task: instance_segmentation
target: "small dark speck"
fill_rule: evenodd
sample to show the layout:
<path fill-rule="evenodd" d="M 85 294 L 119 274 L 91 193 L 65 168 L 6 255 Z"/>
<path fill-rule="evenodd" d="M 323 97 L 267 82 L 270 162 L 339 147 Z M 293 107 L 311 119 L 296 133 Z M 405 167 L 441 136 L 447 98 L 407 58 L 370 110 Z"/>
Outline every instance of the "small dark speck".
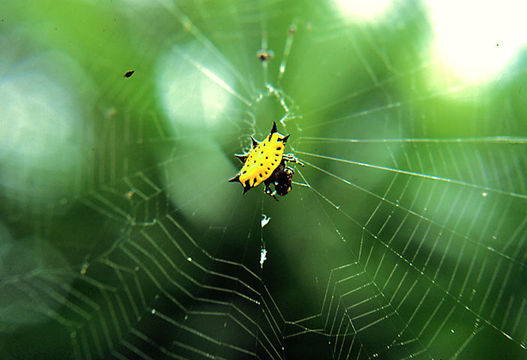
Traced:
<path fill-rule="evenodd" d="M 270 60 L 274 58 L 274 54 L 272 50 L 264 49 L 262 49 L 257 52 L 257 57 L 260 61 L 265 62 Z"/>
<path fill-rule="evenodd" d="M 129 70 L 131 71 L 127 71 L 123 76 L 125 78 L 129 78 L 133 75 L 135 71 L 133 70 Z"/>

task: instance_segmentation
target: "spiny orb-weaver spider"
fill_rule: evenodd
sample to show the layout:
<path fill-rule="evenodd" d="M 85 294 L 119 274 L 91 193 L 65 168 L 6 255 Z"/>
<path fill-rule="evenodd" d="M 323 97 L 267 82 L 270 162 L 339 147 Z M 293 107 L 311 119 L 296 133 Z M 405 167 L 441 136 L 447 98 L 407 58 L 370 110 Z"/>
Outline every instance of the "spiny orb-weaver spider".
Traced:
<path fill-rule="evenodd" d="M 285 145 L 289 137 L 279 134 L 275 122 L 273 122 L 273 126 L 269 135 L 263 140 L 260 143 L 251 136 L 252 146 L 250 150 L 244 154 L 234 154 L 244 165 L 237 175 L 229 180 L 229 182 L 240 182 L 244 188 L 244 194 L 264 181 L 265 187 L 264 192 L 278 201 L 275 195 L 285 196 L 291 189 L 294 170 L 286 165 L 286 162 L 293 162 L 298 164 L 304 166 L 293 154 L 284 154 Z M 274 185 L 274 190 L 271 190 L 270 184 Z"/>

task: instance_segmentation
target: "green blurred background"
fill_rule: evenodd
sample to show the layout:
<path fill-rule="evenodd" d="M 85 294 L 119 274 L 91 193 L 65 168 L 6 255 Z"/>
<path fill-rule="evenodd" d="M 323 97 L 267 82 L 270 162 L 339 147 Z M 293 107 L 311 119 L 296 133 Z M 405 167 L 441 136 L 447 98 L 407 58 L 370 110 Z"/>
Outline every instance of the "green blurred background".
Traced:
<path fill-rule="evenodd" d="M 524 7 L 520 2 L 424 1 L 265 1 L 81 0 L 5 1 L 0 2 L 0 359 L 206 359 L 448 359 L 527 359 L 527 106 Z M 292 192 L 275 202 L 258 188 L 243 195 L 241 186 L 227 182 L 241 167 L 234 155 L 250 148 L 250 135 L 262 140 L 276 120 L 280 133 L 291 135 L 288 147 L 306 166 L 296 166 Z"/>

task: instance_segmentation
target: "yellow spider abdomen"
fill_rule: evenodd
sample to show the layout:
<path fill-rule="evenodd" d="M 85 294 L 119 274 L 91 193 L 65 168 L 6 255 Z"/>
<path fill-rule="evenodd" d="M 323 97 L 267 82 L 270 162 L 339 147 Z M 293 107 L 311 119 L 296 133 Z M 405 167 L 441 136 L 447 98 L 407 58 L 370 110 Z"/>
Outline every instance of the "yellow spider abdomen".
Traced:
<path fill-rule="evenodd" d="M 247 158 L 242 168 L 239 173 L 239 180 L 244 186 L 255 187 L 270 177 L 273 172 L 281 162 L 284 151 L 283 135 L 277 133 L 273 133 L 256 146 L 251 149 L 247 155 Z"/>
<path fill-rule="evenodd" d="M 235 154 L 244 164 L 242 168 L 235 177 L 229 180 L 231 182 L 240 182 L 244 188 L 244 193 L 269 179 L 282 162 L 284 157 L 284 148 L 289 135 L 285 136 L 277 133 L 276 123 L 273 122 L 273 126 L 271 132 L 265 139 L 260 142 L 251 137 L 252 141 L 252 146 L 249 152 L 242 154 Z"/>

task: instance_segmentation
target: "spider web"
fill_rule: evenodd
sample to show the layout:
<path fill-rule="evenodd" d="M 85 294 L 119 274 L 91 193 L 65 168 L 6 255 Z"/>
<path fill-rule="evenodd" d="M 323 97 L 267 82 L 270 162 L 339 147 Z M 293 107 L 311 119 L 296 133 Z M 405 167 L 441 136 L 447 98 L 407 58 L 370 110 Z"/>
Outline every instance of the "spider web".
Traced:
<path fill-rule="evenodd" d="M 526 222 L 526 111 L 520 88 L 525 79 L 525 65 L 521 62 L 493 84 L 476 86 L 453 82 L 431 87 L 428 79 L 435 64 L 422 54 L 430 35 L 426 12 L 420 3 L 393 6 L 389 18 L 377 23 L 354 22 L 342 17 L 330 6 L 279 1 L 210 3 L 202 1 L 177 2 L 160 0 L 152 3 L 84 4 L 91 11 L 98 6 L 117 24 L 105 34 L 100 57 L 84 67 L 99 81 L 90 112 L 92 151 L 70 181 L 71 194 L 35 210 L 31 199 L 2 202 L 3 238 L 34 237 L 37 245 L 3 245 L 0 254 L 2 314 L 0 352 L 3 358 L 29 357 L 41 354 L 40 358 L 197 359 L 326 359 L 432 359 L 527 358 Z M 241 166 L 232 155 L 250 147 L 250 135 L 262 140 L 276 120 L 281 134 L 291 134 L 288 147 L 306 166 L 295 166 L 293 190 L 277 203 L 259 188 L 241 196 L 242 187 L 226 182 Z M 270 54 L 270 60 L 260 61 L 256 55 L 262 49 Z M 115 45 L 119 43 L 127 61 L 116 55 Z M 131 65 L 136 72 L 128 79 L 121 78 Z M 24 259 L 21 266 L 7 260 Z M 91 135 L 81 135 L 89 144 Z"/>

